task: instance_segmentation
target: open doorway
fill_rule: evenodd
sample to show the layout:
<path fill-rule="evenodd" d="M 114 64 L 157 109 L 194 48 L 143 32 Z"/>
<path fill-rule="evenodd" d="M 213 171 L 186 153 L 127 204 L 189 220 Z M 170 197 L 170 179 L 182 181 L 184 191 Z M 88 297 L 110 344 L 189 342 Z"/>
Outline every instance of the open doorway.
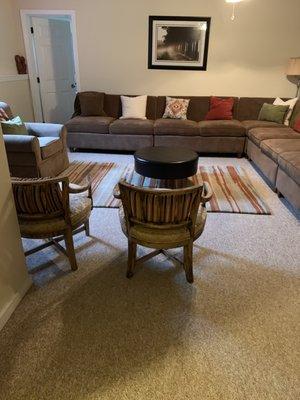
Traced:
<path fill-rule="evenodd" d="M 77 48 L 76 34 L 75 15 L 74 11 L 21 10 L 22 27 L 23 31 L 30 83 L 33 101 L 34 114 L 36 121 L 58 123 L 64 123 L 71 117 L 73 110 L 74 99 L 79 88 L 79 74 Z"/>

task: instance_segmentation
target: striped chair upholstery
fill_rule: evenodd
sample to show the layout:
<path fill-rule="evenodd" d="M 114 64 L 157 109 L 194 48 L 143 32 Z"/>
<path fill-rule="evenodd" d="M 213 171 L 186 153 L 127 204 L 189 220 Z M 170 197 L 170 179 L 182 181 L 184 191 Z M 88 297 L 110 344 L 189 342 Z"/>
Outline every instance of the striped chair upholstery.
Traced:
<path fill-rule="evenodd" d="M 127 277 L 131 277 L 136 260 L 136 248 L 137 244 L 147 247 L 156 249 L 153 256 L 169 248 L 184 247 L 184 264 L 187 280 L 193 282 L 192 257 L 193 241 L 197 239 L 203 231 L 206 220 L 206 214 L 205 203 L 211 198 L 212 194 L 210 187 L 207 183 L 185 188 L 168 190 L 164 189 L 145 188 L 134 186 L 122 180 L 119 184 L 119 189 L 122 206 L 120 210 L 120 217 L 122 230 L 128 239 L 128 247 L 129 253 L 128 262 Z"/>
<path fill-rule="evenodd" d="M 73 239 L 73 232 L 85 230 L 87 235 L 89 235 L 89 219 L 92 208 L 92 197 L 90 184 L 89 186 L 72 188 L 67 177 L 60 178 L 31 178 L 27 179 L 15 178 L 12 179 L 12 187 L 19 224 L 22 237 L 36 239 L 51 239 L 50 241 L 26 253 L 27 255 L 53 244 L 57 246 L 60 250 L 64 250 L 62 246 L 58 245 L 58 237 L 64 238 L 66 245 L 66 252 L 73 270 L 77 269 L 77 264 L 75 254 Z M 83 196 L 81 193 L 88 191 L 88 196 Z"/>

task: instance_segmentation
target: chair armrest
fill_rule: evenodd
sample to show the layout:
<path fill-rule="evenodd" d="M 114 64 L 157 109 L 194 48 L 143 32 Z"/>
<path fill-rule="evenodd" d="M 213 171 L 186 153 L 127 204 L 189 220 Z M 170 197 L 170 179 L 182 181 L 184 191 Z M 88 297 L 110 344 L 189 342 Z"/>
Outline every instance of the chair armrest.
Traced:
<path fill-rule="evenodd" d="M 119 189 L 118 184 L 116 184 L 113 190 L 113 194 L 114 198 L 119 199 L 121 199 L 121 195 Z"/>
<path fill-rule="evenodd" d="M 85 186 L 77 185 L 70 183 L 69 186 L 69 193 L 74 194 L 83 193 L 83 192 L 91 190 L 91 183 L 86 184 Z"/>
<path fill-rule="evenodd" d="M 78 194 L 83 193 L 87 191 L 88 193 L 88 198 L 92 199 L 91 200 L 91 205 L 93 210 L 93 202 L 92 189 L 91 182 L 90 182 L 83 186 L 70 183 L 69 182 L 68 190 L 69 194 Z"/>
<path fill-rule="evenodd" d="M 11 135 L 3 135 L 6 151 L 9 153 L 19 153 L 17 152 L 23 153 L 27 153 L 32 152 L 38 154 L 40 157 L 40 150 L 39 143 L 38 139 L 34 136 L 28 135 L 13 135 L 9 134 Z"/>
<path fill-rule="evenodd" d="M 64 129 L 65 129 L 63 125 L 59 124 L 46 123 L 42 123 L 27 122 L 25 125 L 28 131 L 29 135 L 32 135 L 38 137 L 62 137 Z"/>
<path fill-rule="evenodd" d="M 204 204 L 210 200 L 213 195 L 213 192 L 209 183 L 207 182 L 203 182 L 203 192 L 201 200 L 201 203 Z"/>

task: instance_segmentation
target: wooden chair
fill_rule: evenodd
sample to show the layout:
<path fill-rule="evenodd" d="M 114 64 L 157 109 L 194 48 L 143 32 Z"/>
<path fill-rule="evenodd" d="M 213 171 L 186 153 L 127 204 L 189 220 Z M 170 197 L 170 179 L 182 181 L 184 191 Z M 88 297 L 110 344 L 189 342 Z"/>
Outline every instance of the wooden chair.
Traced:
<path fill-rule="evenodd" d="M 206 214 L 205 203 L 212 197 L 212 192 L 208 183 L 181 189 L 156 189 L 133 186 L 123 180 L 119 182 L 119 192 L 114 195 L 122 200 L 122 205 L 120 208 L 120 220 L 122 229 L 128 240 L 128 260 L 127 277 L 129 278 L 133 276 L 135 265 L 162 253 L 166 254 L 165 249 L 175 248 L 180 247 L 184 247 L 184 260 L 183 265 L 185 272 L 187 281 L 193 283 L 193 242 L 202 234 L 206 220 Z M 138 259 L 136 259 L 137 244 L 156 250 L 145 256 Z"/>
<path fill-rule="evenodd" d="M 69 185 L 69 181 L 67 177 L 61 178 L 49 178 L 27 179 L 12 178 L 12 186 L 21 234 L 22 238 L 41 239 L 46 239 L 47 242 L 24 253 L 27 256 L 52 245 L 54 245 L 68 256 L 72 270 L 76 270 L 77 268 L 73 239 L 73 234 L 85 230 L 87 235 L 89 235 L 89 219 L 93 205 L 92 198 L 91 185 L 89 184 L 84 187 L 73 185 Z M 66 250 L 58 243 L 63 239 L 65 240 Z M 83 192 L 88 192 L 87 196 L 82 195 Z"/>

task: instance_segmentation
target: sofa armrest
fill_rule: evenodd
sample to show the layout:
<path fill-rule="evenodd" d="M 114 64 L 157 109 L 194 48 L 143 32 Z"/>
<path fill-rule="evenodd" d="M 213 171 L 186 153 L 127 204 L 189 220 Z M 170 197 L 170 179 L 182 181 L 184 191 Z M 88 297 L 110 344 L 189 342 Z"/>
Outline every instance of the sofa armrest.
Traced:
<path fill-rule="evenodd" d="M 64 127 L 63 125 L 59 124 L 46 123 L 42 123 L 27 122 L 25 125 L 28 131 L 29 135 L 32 135 L 38 137 L 61 137 L 65 128 Z"/>
<path fill-rule="evenodd" d="M 9 153 L 27 153 L 31 152 L 36 153 L 40 158 L 40 149 L 39 142 L 37 138 L 37 137 L 30 135 L 13 135 L 11 134 L 7 135 L 3 135 L 6 151 Z"/>

